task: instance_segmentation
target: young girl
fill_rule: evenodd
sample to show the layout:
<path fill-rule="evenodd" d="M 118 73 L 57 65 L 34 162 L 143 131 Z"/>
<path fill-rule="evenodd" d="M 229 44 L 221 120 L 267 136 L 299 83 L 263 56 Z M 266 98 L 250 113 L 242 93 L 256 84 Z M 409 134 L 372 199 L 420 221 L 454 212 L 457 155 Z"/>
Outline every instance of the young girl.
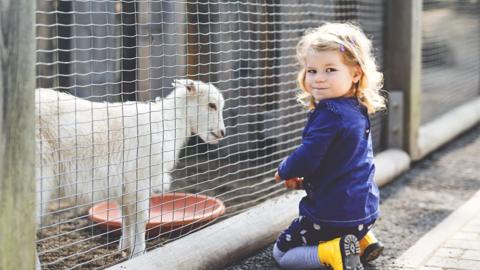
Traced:
<path fill-rule="evenodd" d="M 302 144 L 289 156 L 281 162 L 275 175 L 276 182 L 286 178 L 285 187 L 292 189 L 305 188 L 306 196 L 300 201 L 299 210 L 300 214 L 278 238 L 273 251 L 274 258 L 283 267 L 289 269 L 315 269 L 331 266 L 334 270 L 353 269 L 363 269 L 362 262 L 368 262 L 378 257 L 383 250 L 383 246 L 376 240 L 370 230 L 379 215 L 379 190 L 374 181 L 374 165 L 370 123 L 368 115 L 386 107 L 384 99 L 379 93 L 383 79 L 382 73 L 378 72 L 372 52 L 372 45 L 361 29 L 351 24 L 339 23 L 327 23 L 317 28 L 308 30 L 297 45 L 297 55 L 301 68 L 298 77 L 298 82 L 302 92 L 298 99 L 310 110 L 307 123 L 302 135 Z"/>

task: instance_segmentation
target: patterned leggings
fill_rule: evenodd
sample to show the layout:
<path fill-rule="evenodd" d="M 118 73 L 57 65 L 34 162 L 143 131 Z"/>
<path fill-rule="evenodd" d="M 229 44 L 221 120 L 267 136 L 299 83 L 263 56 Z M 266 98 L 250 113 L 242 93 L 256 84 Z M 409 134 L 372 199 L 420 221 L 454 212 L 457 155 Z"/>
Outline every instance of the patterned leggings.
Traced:
<path fill-rule="evenodd" d="M 337 227 L 321 226 L 312 222 L 303 216 L 299 216 L 298 218 L 294 219 L 289 227 L 281 233 L 277 240 L 276 245 L 280 251 L 285 252 L 293 248 L 300 246 L 315 246 L 322 242 L 327 241 L 349 234 L 355 235 L 359 240 L 363 238 L 372 227 L 375 221 L 367 224 L 363 224 L 353 227 Z"/>

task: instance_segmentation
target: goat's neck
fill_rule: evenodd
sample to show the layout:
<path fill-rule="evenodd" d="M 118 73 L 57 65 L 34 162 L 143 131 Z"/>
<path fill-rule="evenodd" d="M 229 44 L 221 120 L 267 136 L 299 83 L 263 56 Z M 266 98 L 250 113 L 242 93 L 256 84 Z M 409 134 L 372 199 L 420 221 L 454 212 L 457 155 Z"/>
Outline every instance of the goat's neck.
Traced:
<path fill-rule="evenodd" d="M 186 142 L 190 136 L 191 128 L 187 116 L 187 111 L 186 104 L 187 106 L 186 94 L 175 92 L 177 93 L 173 92 L 165 98 L 153 103 L 152 104 L 152 111 L 158 112 L 161 114 L 161 118 L 164 123 L 159 123 L 154 126 L 153 132 L 163 131 L 166 124 L 165 122 L 169 122 L 169 126 L 173 126 L 175 129 L 175 140 L 177 144 L 182 144 Z M 175 148 L 180 151 L 181 146 Z"/>

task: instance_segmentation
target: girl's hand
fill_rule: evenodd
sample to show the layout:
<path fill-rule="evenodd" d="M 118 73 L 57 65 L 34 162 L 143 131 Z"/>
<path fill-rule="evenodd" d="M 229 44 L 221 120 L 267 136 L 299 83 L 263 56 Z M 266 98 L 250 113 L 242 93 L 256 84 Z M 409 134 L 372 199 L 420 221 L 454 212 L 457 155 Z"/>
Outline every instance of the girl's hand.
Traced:
<path fill-rule="evenodd" d="M 285 180 L 284 185 L 287 189 L 295 190 L 302 189 L 303 189 L 303 178 L 296 177 L 294 178 L 293 178 Z M 275 182 L 278 183 L 282 181 L 283 179 L 279 176 L 278 171 L 275 174 L 274 179 L 275 177 Z"/>
<path fill-rule="evenodd" d="M 279 175 L 277 170 L 274 177 L 275 178 L 275 182 L 278 183 L 282 181 L 282 179 Z"/>
<path fill-rule="evenodd" d="M 303 178 L 295 177 L 297 178 L 292 178 L 287 180 L 286 179 L 284 184 L 286 188 L 292 190 L 296 190 L 303 189 Z"/>

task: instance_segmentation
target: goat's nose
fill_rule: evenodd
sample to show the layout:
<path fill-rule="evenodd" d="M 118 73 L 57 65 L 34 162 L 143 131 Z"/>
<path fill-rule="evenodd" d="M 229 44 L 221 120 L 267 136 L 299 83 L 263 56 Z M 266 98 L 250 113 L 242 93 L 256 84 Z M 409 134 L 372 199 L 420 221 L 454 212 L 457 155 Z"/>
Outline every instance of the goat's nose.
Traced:
<path fill-rule="evenodd" d="M 225 130 L 222 129 L 220 132 L 222 137 L 225 137 Z"/>

